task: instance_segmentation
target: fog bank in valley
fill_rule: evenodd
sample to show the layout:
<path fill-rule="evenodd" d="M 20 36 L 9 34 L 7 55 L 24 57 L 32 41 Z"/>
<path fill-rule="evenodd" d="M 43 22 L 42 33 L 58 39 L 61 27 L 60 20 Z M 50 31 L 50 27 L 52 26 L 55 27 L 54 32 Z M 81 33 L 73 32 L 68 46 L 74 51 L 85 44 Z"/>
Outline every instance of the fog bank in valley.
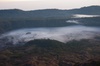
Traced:
<path fill-rule="evenodd" d="M 63 42 L 67 42 L 73 40 L 87 39 L 91 39 L 95 37 L 95 36 L 99 36 L 100 32 L 99 27 L 98 28 L 96 27 L 91 27 L 81 26 L 77 25 L 79 26 L 72 26 L 62 27 L 48 28 L 31 28 L 21 29 L 9 32 L 1 35 L 0 38 L 1 39 L 7 38 L 8 39 L 7 42 L 12 42 L 14 44 L 18 44 L 20 42 L 27 42 L 31 40 L 38 39 L 52 39 L 57 40 Z"/>

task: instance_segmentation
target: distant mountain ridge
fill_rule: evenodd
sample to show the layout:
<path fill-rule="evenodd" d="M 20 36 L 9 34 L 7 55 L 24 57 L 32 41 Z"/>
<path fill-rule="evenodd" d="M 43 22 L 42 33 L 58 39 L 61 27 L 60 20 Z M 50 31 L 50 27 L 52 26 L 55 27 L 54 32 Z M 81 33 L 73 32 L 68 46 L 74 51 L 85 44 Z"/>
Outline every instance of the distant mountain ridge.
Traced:
<path fill-rule="evenodd" d="M 37 10 L 25 11 L 18 9 L 12 9 L 4 10 L 0 10 L 0 18 L 35 18 L 33 19 L 40 18 L 64 18 L 69 17 L 73 14 L 83 14 L 96 15 L 100 15 L 100 6 L 87 6 L 89 7 L 84 7 L 77 9 L 65 10 L 53 9 L 49 9 Z"/>
<path fill-rule="evenodd" d="M 84 18 L 70 18 L 74 16 L 72 15 L 78 14 L 93 15 L 100 15 L 100 6 L 87 6 L 89 7 L 84 7 L 77 9 L 64 10 L 54 9 L 49 9 L 37 10 L 25 11 L 18 9 L 12 9 L 4 10 L 0 10 L 0 34 L 5 32 L 17 29 L 27 28 L 42 27 L 60 27 L 72 25 L 77 25 L 76 23 L 72 23 L 66 22 L 69 20 L 74 21 L 74 20 L 79 22 L 78 26 L 79 25 L 82 24 L 80 25 L 91 26 L 100 26 L 100 17 Z"/>

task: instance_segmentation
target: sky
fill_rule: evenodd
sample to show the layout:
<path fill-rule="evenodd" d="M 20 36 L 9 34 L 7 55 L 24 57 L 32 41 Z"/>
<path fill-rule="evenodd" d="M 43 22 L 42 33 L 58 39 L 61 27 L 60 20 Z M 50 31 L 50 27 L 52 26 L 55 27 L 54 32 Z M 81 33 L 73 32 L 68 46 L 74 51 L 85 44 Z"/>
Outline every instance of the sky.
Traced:
<path fill-rule="evenodd" d="M 0 0 L 0 9 L 15 9 L 30 10 L 45 9 L 56 9 L 54 8 L 59 9 L 69 9 L 78 8 L 86 6 L 96 5 L 100 5 L 100 0 Z"/>

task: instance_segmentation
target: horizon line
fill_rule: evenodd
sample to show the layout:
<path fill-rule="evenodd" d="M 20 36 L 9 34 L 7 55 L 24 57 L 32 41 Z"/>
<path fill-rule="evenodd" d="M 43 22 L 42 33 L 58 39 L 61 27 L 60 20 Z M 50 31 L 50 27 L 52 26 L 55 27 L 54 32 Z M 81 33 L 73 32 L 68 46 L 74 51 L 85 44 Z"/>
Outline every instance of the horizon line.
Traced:
<path fill-rule="evenodd" d="M 45 8 L 35 9 L 31 10 L 33 9 L 30 10 L 26 10 L 18 8 L 10 8 L 0 9 L 1 10 L 17 10 L 26 11 L 30 11 L 43 10 L 47 10 L 51 9 L 52 11 L 52 9 L 59 10 L 67 10 L 80 9 L 86 7 L 97 6 L 98 7 L 99 6 L 100 8 L 100 5 L 88 5 L 90 6 L 86 6 L 75 8 L 66 9 L 56 8 Z"/>

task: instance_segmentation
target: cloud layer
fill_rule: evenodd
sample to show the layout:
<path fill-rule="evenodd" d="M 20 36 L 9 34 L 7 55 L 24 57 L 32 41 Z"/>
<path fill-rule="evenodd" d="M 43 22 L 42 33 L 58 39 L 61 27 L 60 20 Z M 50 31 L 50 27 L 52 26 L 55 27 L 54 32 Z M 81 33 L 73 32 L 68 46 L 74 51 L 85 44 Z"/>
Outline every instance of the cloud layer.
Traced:
<path fill-rule="evenodd" d="M 3 34 L 0 38 L 4 39 L 2 38 L 8 38 L 8 42 L 13 42 L 13 44 L 17 44 L 19 42 L 25 42 L 36 39 L 49 39 L 47 38 L 57 40 L 62 42 L 66 42 L 72 40 L 88 39 L 90 39 L 94 37 L 95 36 L 96 36 L 100 35 L 100 31 L 99 28 L 95 28 L 82 26 L 68 26 L 70 27 L 65 27 L 51 28 L 36 28 L 26 29 L 22 29 L 14 31 L 4 34 Z"/>

